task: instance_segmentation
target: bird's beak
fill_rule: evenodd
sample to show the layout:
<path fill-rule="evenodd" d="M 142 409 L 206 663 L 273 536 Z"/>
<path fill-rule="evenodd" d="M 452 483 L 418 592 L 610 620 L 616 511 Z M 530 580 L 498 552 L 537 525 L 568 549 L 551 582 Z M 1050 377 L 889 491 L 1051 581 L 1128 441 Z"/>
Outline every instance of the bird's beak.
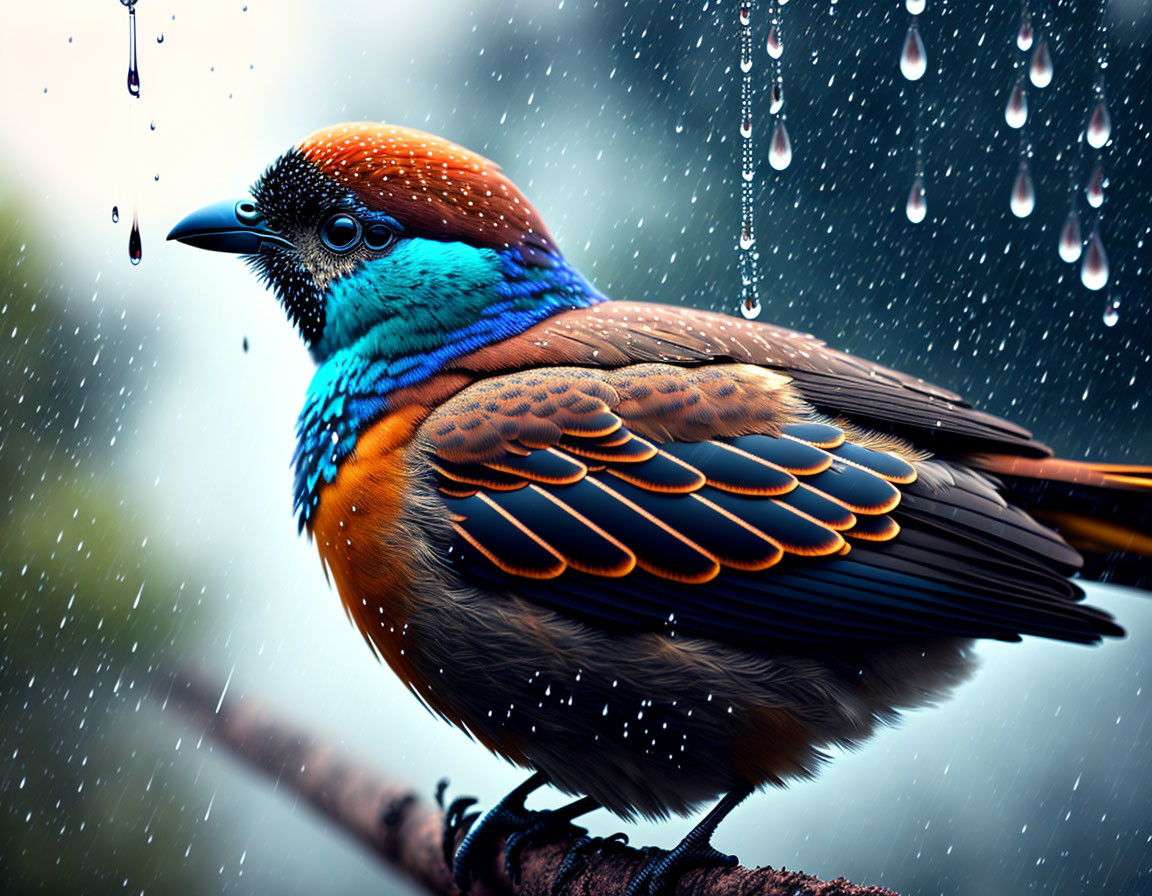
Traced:
<path fill-rule="evenodd" d="M 167 236 L 167 240 L 178 240 L 192 246 L 209 250 L 251 255 L 264 251 L 275 245 L 292 246 L 289 240 L 269 227 L 254 200 L 244 198 L 217 202 L 202 208 L 188 215 L 175 226 Z"/>

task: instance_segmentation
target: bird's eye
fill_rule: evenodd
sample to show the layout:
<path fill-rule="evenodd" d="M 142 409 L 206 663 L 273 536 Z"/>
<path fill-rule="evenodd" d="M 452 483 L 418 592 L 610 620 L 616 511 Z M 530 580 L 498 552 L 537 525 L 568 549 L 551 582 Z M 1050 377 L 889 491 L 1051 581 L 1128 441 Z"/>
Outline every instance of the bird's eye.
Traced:
<path fill-rule="evenodd" d="M 320 237 L 325 246 L 335 252 L 343 253 L 349 251 L 357 245 L 360 239 L 362 229 L 358 219 L 344 213 L 338 213 L 327 218 L 322 225 L 320 231 Z"/>
<path fill-rule="evenodd" d="M 394 234 L 391 228 L 384 224 L 378 223 L 372 223 L 367 226 L 364 233 L 364 241 L 367 248 L 374 251 L 379 251 L 387 247 L 393 240 Z"/>

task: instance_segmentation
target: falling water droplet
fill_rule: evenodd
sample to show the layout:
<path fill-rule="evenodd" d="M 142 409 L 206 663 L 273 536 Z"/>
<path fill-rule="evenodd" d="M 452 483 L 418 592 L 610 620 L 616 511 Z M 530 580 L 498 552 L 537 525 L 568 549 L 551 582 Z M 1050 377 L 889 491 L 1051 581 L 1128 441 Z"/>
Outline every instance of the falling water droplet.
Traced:
<path fill-rule="evenodd" d="M 746 304 L 743 302 L 740 303 L 740 309 L 743 316 L 749 320 L 758 318 L 762 309 L 761 304 L 758 299 L 754 299 L 751 305 Z"/>
<path fill-rule="evenodd" d="M 1027 51 L 1032 47 L 1034 35 L 1030 14 L 1026 8 L 1022 14 L 1016 40 L 1018 48 L 1022 51 Z"/>
<path fill-rule="evenodd" d="M 742 171 L 742 176 L 745 181 L 749 183 L 753 181 L 754 177 L 754 169 L 749 165 L 744 167 Z"/>
<path fill-rule="evenodd" d="M 1037 43 L 1030 63 L 1029 74 L 1031 82 L 1038 88 L 1045 88 L 1051 83 L 1053 76 L 1053 64 L 1045 35 L 1041 35 Z"/>
<path fill-rule="evenodd" d="M 1106 183 L 1102 164 L 1097 163 L 1093 170 L 1088 184 L 1085 190 L 1086 199 L 1091 207 L 1098 208 L 1104 203 L 1104 192 Z"/>
<path fill-rule="evenodd" d="M 745 250 L 750 249 L 753 243 L 753 239 L 750 233 L 747 229 L 742 229 L 739 244 L 741 250 Z"/>
<path fill-rule="evenodd" d="M 909 13 L 913 15 L 920 15 L 925 11 L 926 5 L 926 0 L 906 0 L 906 8 Z"/>
<path fill-rule="evenodd" d="M 742 72 L 746 73 L 750 71 L 753 65 L 751 57 L 742 58 L 740 62 L 740 67 Z"/>
<path fill-rule="evenodd" d="M 1080 258 L 1082 251 L 1082 238 L 1079 218 L 1074 208 L 1069 212 L 1059 238 L 1058 251 L 1061 259 L 1068 263 L 1073 263 Z"/>
<path fill-rule="evenodd" d="M 140 82 L 137 59 L 136 18 L 134 1 L 128 4 L 129 15 L 130 50 L 129 61 L 129 67 L 127 75 L 127 85 L 130 95 L 138 98 L 140 94 Z"/>
<path fill-rule="evenodd" d="M 1109 273 L 1109 266 L 1107 257 L 1098 228 L 1094 228 L 1083 256 L 1081 271 L 1081 279 L 1084 286 L 1089 289 L 1095 291 L 1102 289 L 1108 283 Z"/>
<path fill-rule="evenodd" d="M 1022 128 L 1027 120 L 1028 111 L 1026 90 L 1023 81 L 1017 81 L 1012 90 L 1005 109 L 1005 119 L 1008 125 L 1015 129 Z"/>
<path fill-rule="evenodd" d="M 918 30 L 917 24 L 913 22 L 909 28 L 900 59 L 900 69 L 903 76 L 910 81 L 916 81 L 923 77 L 927 68 L 926 50 Z"/>
<path fill-rule="evenodd" d="M 1011 194 L 1010 207 L 1013 214 L 1019 218 L 1028 217 L 1033 211 L 1035 204 L 1035 192 L 1026 161 L 1021 161 L 1017 177 Z"/>
<path fill-rule="evenodd" d="M 918 175 L 914 180 L 906 201 L 906 214 L 909 221 L 915 224 L 921 223 L 925 219 L 927 210 L 925 192 L 922 178 Z"/>
<path fill-rule="evenodd" d="M 113 223 L 118 223 L 119 219 L 119 213 L 118 206 L 114 206 L 112 210 L 112 219 Z"/>
<path fill-rule="evenodd" d="M 746 118 L 742 120 L 740 131 L 741 135 L 746 139 L 750 139 L 752 135 L 752 122 L 750 118 Z"/>
<path fill-rule="evenodd" d="M 138 265 L 142 257 L 142 245 L 137 216 L 134 214 L 132 228 L 130 234 L 128 250 L 130 259 L 133 265 Z"/>
<path fill-rule="evenodd" d="M 769 110 L 771 114 L 777 114 L 782 108 L 784 103 L 782 81 L 777 79 L 772 82 L 771 90 Z"/>
<path fill-rule="evenodd" d="M 249 341 L 247 337 L 248 336 L 244 336 L 242 342 L 242 346 L 243 352 L 247 353 L 249 350 Z"/>
<path fill-rule="evenodd" d="M 1113 327 L 1119 322 L 1119 301 L 1107 300 L 1105 306 L 1102 318 L 1104 323 L 1108 327 Z"/>
<path fill-rule="evenodd" d="M 742 4 L 739 9 L 739 22 L 741 26 L 749 26 L 750 22 L 751 8 L 749 4 Z"/>
<path fill-rule="evenodd" d="M 150 130 L 155 131 L 156 127 L 156 124 L 153 120 L 150 124 Z"/>
<path fill-rule="evenodd" d="M 164 41 L 164 36 L 162 32 L 157 35 L 157 36 L 156 40 L 158 44 L 162 44 Z"/>
<path fill-rule="evenodd" d="M 1091 114 L 1087 130 L 1087 141 L 1092 148 L 1101 149 L 1109 140 L 1111 132 L 1111 120 L 1106 101 L 1102 97 L 1097 103 Z"/>
<path fill-rule="evenodd" d="M 780 119 L 777 123 L 773 136 L 769 153 L 769 163 L 775 170 L 782 171 L 790 165 L 792 158 L 792 148 L 789 136 L 784 121 Z"/>
<path fill-rule="evenodd" d="M 774 23 L 770 30 L 767 40 L 767 51 L 770 57 L 774 59 L 780 59 L 783 53 L 783 48 L 777 27 Z"/>

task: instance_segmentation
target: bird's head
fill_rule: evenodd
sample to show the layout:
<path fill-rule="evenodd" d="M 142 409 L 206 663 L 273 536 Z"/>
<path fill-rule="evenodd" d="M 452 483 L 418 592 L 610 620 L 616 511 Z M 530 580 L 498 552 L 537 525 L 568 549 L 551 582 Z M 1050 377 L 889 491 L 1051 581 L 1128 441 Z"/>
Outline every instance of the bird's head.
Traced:
<path fill-rule="evenodd" d="M 439 137 L 402 127 L 367 122 L 338 125 L 316 132 L 274 162 L 253 186 L 251 197 L 217 203 L 185 217 L 168 236 L 194 246 L 243 254 L 276 294 L 319 363 L 341 350 L 358 345 L 378 356 L 408 356 L 438 348 L 455 333 L 540 303 L 555 310 L 586 304 L 600 296 L 565 263 L 539 215 L 520 190 L 490 160 Z"/>

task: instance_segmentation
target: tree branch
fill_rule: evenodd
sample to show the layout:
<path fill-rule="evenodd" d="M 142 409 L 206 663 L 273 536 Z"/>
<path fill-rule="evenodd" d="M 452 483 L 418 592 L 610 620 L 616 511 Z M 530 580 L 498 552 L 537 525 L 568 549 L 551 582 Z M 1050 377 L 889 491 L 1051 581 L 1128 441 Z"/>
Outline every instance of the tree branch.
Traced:
<path fill-rule="evenodd" d="M 257 702 L 240 698 L 223 699 L 224 689 L 194 677 L 175 674 L 153 688 L 154 697 L 165 707 L 173 706 L 244 763 L 293 790 L 318 811 L 433 896 L 460 896 L 441 851 L 442 813 L 407 784 L 377 776 L 349 757 L 288 723 Z M 679 880 L 674 896 L 896 896 L 891 891 L 877 887 L 860 887 L 840 879 L 828 883 L 792 870 L 734 868 L 687 871 Z M 471 889 L 471 896 L 551 896 L 552 882 L 571 840 L 528 844 L 522 855 L 522 880 L 514 887 L 503 870 L 503 848 L 497 850 L 486 878 Z M 639 850 L 611 842 L 568 883 L 565 892 L 593 896 L 618 896 L 647 857 Z"/>

